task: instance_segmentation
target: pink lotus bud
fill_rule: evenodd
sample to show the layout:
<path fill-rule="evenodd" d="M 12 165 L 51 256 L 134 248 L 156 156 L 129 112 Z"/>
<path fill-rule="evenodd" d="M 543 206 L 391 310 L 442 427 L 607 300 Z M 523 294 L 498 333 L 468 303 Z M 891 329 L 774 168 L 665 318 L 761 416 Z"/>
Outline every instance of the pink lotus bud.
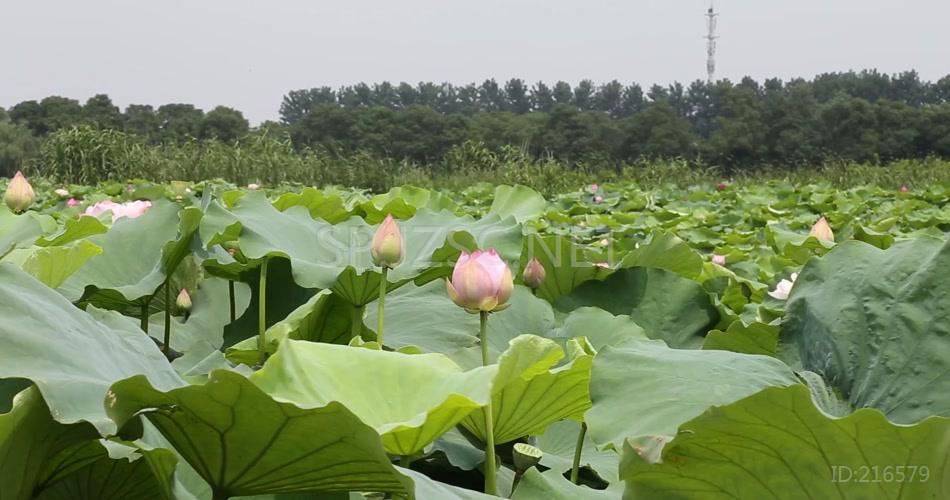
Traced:
<path fill-rule="evenodd" d="M 820 240 L 834 242 L 834 235 L 831 227 L 825 217 L 821 217 L 811 229 L 809 235 L 815 237 Z"/>
<path fill-rule="evenodd" d="M 35 194 L 31 186 L 21 171 L 17 171 L 14 177 L 8 185 L 4 197 L 4 201 L 11 211 L 18 213 L 22 212 L 29 208 L 33 202 Z"/>
<path fill-rule="evenodd" d="M 596 183 L 589 185 L 589 189 L 591 192 L 595 192 L 599 190 L 600 188 L 600 186 Z"/>
<path fill-rule="evenodd" d="M 725 266 L 726 262 L 726 256 L 722 255 L 714 254 L 711 259 L 713 263 L 721 266 Z"/>
<path fill-rule="evenodd" d="M 603 202 L 603 197 L 599 195 L 598 195 L 594 197 L 594 202 L 598 204 Z"/>
<path fill-rule="evenodd" d="M 78 205 L 79 205 L 80 202 L 74 198 L 70 198 L 66 203 L 68 207 L 74 207 Z"/>
<path fill-rule="evenodd" d="M 900 188 L 900 192 L 905 193 L 909 192 L 909 189 L 907 185 L 906 184 L 902 184 Z"/>
<path fill-rule="evenodd" d="M 399 228 L 392 215 L 387 215 L 383 222 L 377 229 L 372 241 L 371 250 L 372 259 L 375 264 L 382 267 L 393 268 L 401 262 L 404 256 L 404 242 Z"/>
<path fill-rule="evenodd" d="M 507 303 L 513 291 L 513 279 L 510 269 L 493 248 L 486 251 L 475 250 L 471 255 L 462 252 L 454 268 L 451 280 L 447 282 L 447 292 L 453 302 L 471 313 L 500 311 L 508 307 Z"/>
<path fill-rule="evenodd" d="M 798 274 L 794 272 L 791 276 L 791 280 L 782 279 L 776 286 L 775 290 L 768 292 L 768 294 L 774 298 L 781 300 L 785 300 L 787 299 L 796 279 L 797 279 Z"/>
<path fill-rule="evenodd" d="M 186 289 L 182 289 L 178 295 L 176 299 L 176 306 L 181 310 L 185 311 L 189 311 L 192 307 L 192 301 L 190 295 Z"/>
<path fill-rule="evenodd" d="M 54 193 L 58 196 L 62 198 L 70 197 L 68 196 L 70 195 L 69 191 L 63 188 L 59 188 L 54 190 Z"/>
<path fill-rule="evenodd" d="M 719 191 L 722 191 L 726 190 L 729 186 L 729 184 L 725 182 L 721 182 L 717 185 L 716 189 Z"/>
<path fill-rule="evenodd" d="M 523 272 L 523 278 L 525 285 L 531 288 L 536 289 L 541 286 L 546 276 L 546 270 L 537 258 L 532 258 L 527 264 Z"/>

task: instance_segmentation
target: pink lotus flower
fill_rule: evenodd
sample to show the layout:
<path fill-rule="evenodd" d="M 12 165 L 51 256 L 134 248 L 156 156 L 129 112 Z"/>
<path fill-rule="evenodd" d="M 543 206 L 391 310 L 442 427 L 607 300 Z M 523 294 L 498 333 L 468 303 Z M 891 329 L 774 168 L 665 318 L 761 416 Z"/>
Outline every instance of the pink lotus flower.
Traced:
<path fill-rule="evenodd" d="M 35 196 L 34 191 L 22 172 L 18 171 L 8 185 L 4 195 L 4 203 L 8 206 L 10 210 L 16 213 L 22 212 L 29 208 L 32 204 Z"/>
<path fill-rule="evenodd" d="M 58 196 L 62 198 L 70 197 L 68 196 L 70 195 L 69 191 L 63 188 L 59 188 L 54 190 L 54 193 Z"/>
<path fill-rule="evenodd" d="M 493 248 L 486 251 L 477 250 L 470 254 L 462 252 L 455 265 L 451 279 L 447 284 L 447 292 L 452 301 L 470 313 L 499 311 L 509 307 L 508 301 L 513 291 L 513 279 L 510 269 Z"/>
<path fill-rule="evenodd" d="M 781 300 L 787 300 L 790 292 L 798 275 L 796 272 L 791 275 L 791 280 L 783 279 L 777 284 L 775 289 L 767 293 L 774 298 Z"/>
<path fill-rule="evenodd" d="M 594 265 L 597 267 L 605 268 L 609 269 L 610 267 L 609 263 L 607 262 L 596 262 Z"/>
<path fill-rule="evenodd" d="M 716 189 L 719 191 L 722 191 L 726 190 L 729 186 L 729 184 L 725 182 L 721 182 L 717 185 Z"/>
<path fill-rule="evenodd" d="M 594 202 L 599 204 L 603 202 L 603 197 L 599 195 L 598 195 L 594 197 Z"/>
<path fill-rule="evenodd" d="M 382 267 L 393 268 L 401 262 L 404 256 L 405 250 L 404 241 L 398 226 L 391 214 L 389 214 L 377 229 L 374 235 L 371 246 L 371 254 L 375 264 Z"/>
<path fill-rule="evenodd" d="M 185 311 L 190 311 L 192 307 L 192 300 L 189 293 L 188 293 L 187 289 L 182 289 L 176 298 L 176 305 L 180 310 Z"/>
<path fill-rule="evenodd" d="M 129 218 L 137 218 L 144 214 L 152 205 L 150 201 L 134 201 L 121 204 L 108 200 L 104 200 L 93 205 L 87 208 L 83 215 L 88 215 L 96 217 L 107 211 L 111 211 L 113 224 L 117 220 L 124 217 Z"/>
<path fill-rule="evenodd" d="M 74 207 L 80 204 L 80 202 L 74 198 L 70 198 L 66 203 L 67 206 L 70 207 Z"/>
<path fill-rule="evenodd" d="M 831 227 L 825 217 L 821 217 L 811 229 L 809 235 L 817 238 L 818 240 L 834 242 L 834 235 Z"/>
<path fill-rule="evenodd" d="M 909 189 L 907 185 L 906 184 L 902 184 L 900 188 L 900 192 L 905 193 L 909 192 Z"/>
<path fill-rule="evenodd" d="M 600 188 L 600 186 L 596 183 L 594 183 L 589 186 L 589 189 L 591 192 L 595 192 L 599 190 Z"/>
<path fill-rule="evenodd" d="M 525 284 L 531 288 L 536 289 L 541 286 L 546 276 L 546 270 L 537 258 L 535 257 L 528 262 L 523 272 L 523 279 Z"/>
<path fill-rule="evenodd" d="M 711 260 L 713 263 L 721 266 L 725 266 L 726 262 L 726 255 L 721 255 L 716 254 L 712 255 Z"/>

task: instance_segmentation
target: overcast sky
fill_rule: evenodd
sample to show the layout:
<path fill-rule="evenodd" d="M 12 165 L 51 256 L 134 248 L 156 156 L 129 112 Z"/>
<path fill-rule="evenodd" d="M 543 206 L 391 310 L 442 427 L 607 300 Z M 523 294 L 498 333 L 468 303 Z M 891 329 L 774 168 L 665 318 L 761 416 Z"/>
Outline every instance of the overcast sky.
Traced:
<path fill-rule="evenodd" d="M 704 15 L 709 1 L 691 0 L 336 0 L 0 0 L 0 107 L 55 94 L 83 100 L 97 93 L 106 93 L 123 108 L 130 103 L 190 102 L 207 110 L 219 104 L 238 108 L 254 123 L 277 117 L 281 96 L 290 89 L 384 81 L 447 81 L 458 84 L 519 77 L 529 82 L 590 79 L 598 83 L 614 79 L 646 85 L 705 78 Z M 746 74 L 756 78 L 810 76 L 823 72 L 870 68 L 890 73 L 915 68 L 923 79 L 935 80 L 950 72 L 950 0 L 799 0 L 793 1 L 719 0 L 718 76 L 737 80 Z"/>

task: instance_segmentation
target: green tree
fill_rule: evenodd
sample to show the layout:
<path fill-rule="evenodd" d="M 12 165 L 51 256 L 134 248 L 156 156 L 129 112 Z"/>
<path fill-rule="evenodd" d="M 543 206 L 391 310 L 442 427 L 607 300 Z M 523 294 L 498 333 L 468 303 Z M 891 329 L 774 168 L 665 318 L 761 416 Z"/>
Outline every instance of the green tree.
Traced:
<path fill-rule="evenodd" d="M 201 127 L 201 138 L 206 139 L 217 139 L 226 142 L 232 142 L 247 134 L 249 129 L 249 124 L 241 112 L 231 108 L 223 106 L 218 106 L 204 115 Z"/>
<path fill-rule="evenodd" d="M 203 111 L 189 104 L 166 104 L 158 108 L 157 113 L 159 121 L 160 139 L 164 142 L 180 142 L 200 137 L 204 115 Z"/>
<path fill-rule="evenodd" d="M 151 105 L 130 104 L 126 109 L 123 115 L 123 130 L 128 133 L 136 135 L 144 138 L 150 142 L 155 142 L 159 140 L 160 136 L 160 132 L 161 120 Z"/>
<path fill-rule="evenodd" d="M 82 110 L 84 122 L 103 129 L 116 129 L 118 130 L 122 128 L 122 115 L 118 107 L 114 105 L 108 95 L 102 94 L 97 94 L 87 100 Z"/>
<path fill-rule="evenodd" d="M 696 139 L 692 132 L 689 122 L 677 115 L 667 100 L 661 99 L 650 104 L 644 111 L 625 120 L 622 125 L 622 143 L 620 149 L 620 153 L 624 158 L 632 160 L 643 158 L 655 159 L 660 158 L 691 157 Z"/>

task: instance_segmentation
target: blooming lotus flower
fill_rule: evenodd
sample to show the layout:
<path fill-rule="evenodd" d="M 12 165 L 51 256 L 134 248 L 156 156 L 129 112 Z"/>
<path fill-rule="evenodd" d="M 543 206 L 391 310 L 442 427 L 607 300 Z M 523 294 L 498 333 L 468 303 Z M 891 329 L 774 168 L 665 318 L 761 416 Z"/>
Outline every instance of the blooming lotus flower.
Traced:
<path fill-rule="evenodd" d="M 105 200 L 88 207 L 83 214 L 97 217 L 107 211 L 112 211 L 112 222 L 124 217 L 131 218 L 136 218 L 144 214 L 152 205 L 150 201 L 135 201 L 122 204 L 117 203 L 110 200 Z"/>
<path fill-rule="evenodd" d="M 383 222 L 377 229 L 373 237 L 371 247 L 371 253 L 374 263 L 379 266 L 388 268 L 392 268 L 399 264 L 402 260 L 405 252 L 404 241 L 398 226 L 391 214 L 386 216 Z"/>
<path fill-rule="evenodd" d="M 53 191 L 58 196 L 62 198 L 70 197 L 68 196 L 70 195 L 69 191 L 63 188 L 59 188 Z"/>
<path fill-rule="evenodd" d="M 535 289 L 539 288 L 542 284 L 546 276 L 546 270 L 537 258 L 535 257 L 528 262 L 523 272 L 523 282 L 529 287 Z"/>
<path fill-rule="evenodd" d="M 176 306 L 181 310 L 186 311 L 190 311 L 192 305 L 192 301 L 190 295 L 186 289 L 182 289 L 176 298 Z"/>
<path fill-rule="evenodd" d="M 594 202 L 600 204 L 598 203 L 602 203 L 604 199 L 603 198 L 603 197 L 599 195 L 594 197 Z"/>
<path fill-rule="evenodd" d="M 791 280 L 783 279 L 777 284 L 775 289 L 767 293 L 774 298 L 781 300 L 786 300 L 788 297 L 794 283 L 797 278 L 798 274 L 794 272 L 791 276 Z"/>
<path fill-rule="evenodd" d="M 834 242 L 834 235 L 831 227 L 825 217 L 821 217 L 811 229 L 809 235 L 815 237 L 820 240 Z"/>
<path fill-rule="evenodd" d="M 74 198 L 70 198 L 66 203 L 67 206 L 70 207 L 75 207 L 75 206 L 79 205 L 80 202 Z"/>
<path fill-rule="evenodd" d="M 33 202 L 35 195 L 32 187 L 21 172 L 17 171 L 14 177 L 8 185 L 4 197 L 4 201 L 11 211 L 18 213 L 27 210 Z"/>
<path fill-rule="evenodd" d="M 513 291 L 513 279 L 510 269 L 493 248 L 486 251 L 475 250 L 472 254 L 462 252 L 454 268 L 451 280 L 447 281 L 447 292 L 453 302 L 471 313 L 500 311 L 508 307 L 508 302 Z"/>
<path fill-rule="evenodd" d="M 721 266 L 725 266 L 726 262 L 726 257 L 727 256 L 723 255 L 714 254 L 711 259 L 713 263 Z"/>

